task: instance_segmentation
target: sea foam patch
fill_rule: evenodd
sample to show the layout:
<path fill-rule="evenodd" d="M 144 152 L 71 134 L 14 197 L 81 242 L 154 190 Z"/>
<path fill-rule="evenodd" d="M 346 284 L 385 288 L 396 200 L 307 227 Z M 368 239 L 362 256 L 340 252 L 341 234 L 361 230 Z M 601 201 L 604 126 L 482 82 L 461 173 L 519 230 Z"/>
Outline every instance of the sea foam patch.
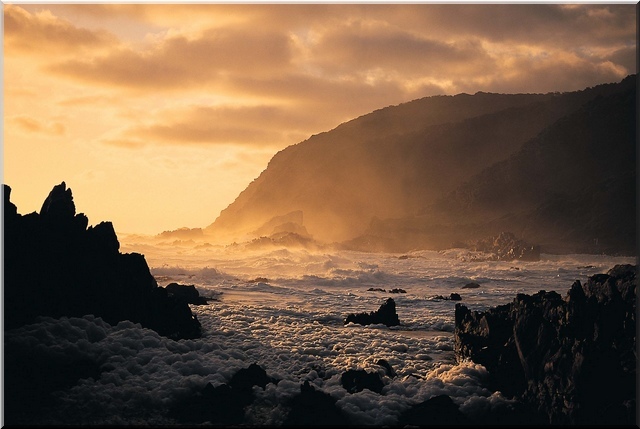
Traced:
<path fill-rule="evenodd" d="M 227 254 L 213 248 L 199 266 L 189 266 L 174 255 L 173 266 L 152 268 L 152 273 L 167 282 L 173 281 L 194 283 L 201 293 L 218 292 L 220 300 L 192 308 L 204 328 L 200 339 L 174 341 L 126 320 L 113 326 L 91 315 L 80 318 L 42 318 L 36 323 L 5 332 L 5 347 L 14 353 L 37 354 L 46 359 L 93 362 L 99 371 L 53 393 L 57 400 L 38 424 L 176 424 L 166 410 L 201 390 L 208 382 L 216 387 L 229 382 L 236 372 L 256 362 L 280 383 L 254 388 L 255 401 L 245 409 L 246 424 L 280 424 L 287 418 L 289 401 L 300 393 L 300 385 L 306 381 L 330 396 L 354 424 L 393 425 L 409 407 L 438 395 L 447 395 L 470 417 L 512 405 L 507 398 L 486 388 L 487 369 L 471 362 L 456 363 L 453 352 L 453 322 L 455 301 L 429 299 L 434 295 L 448 296 L 452 292 L 461 293 L 462 303 L 475 310 L 511 301 L 517 292 L 536 293 L 541 286 L 564 293 L 570 285 L 565 278 L 579 279 L 594 272 L 580 267 L 614 266 L 621 259 L 572 255 L 569 259 L 554 258 L 532 263 L 520 262 L 516 270 L 507 262 L 472 263 L 432 252 L 417 252 L 402 260 L 396 255 L 351 252 L 319 253 L 289 251 L 247 255 Z M 343 325 L 347 313 L 375 311 L 387 297 L 394 297 L 401 327 Z M 351 368 L 378 374 L 384 385 L 380 394 L 365 389 L 351 394 L 341 385 L 341 375 Z M 461 289 L 463 280 L 481 278 L 483 283 L 476 290 Z M 371 287 L 383 289 L 403 288 L 407 294 L 368 291 Z M 396 376 L 389 376 L 378 362 L 381 358 L 388 362 Z M 514 271 L 527 270 L 528 275 L 513 283 Z M 261 276 L 269 281 L 246 282 Z"/>

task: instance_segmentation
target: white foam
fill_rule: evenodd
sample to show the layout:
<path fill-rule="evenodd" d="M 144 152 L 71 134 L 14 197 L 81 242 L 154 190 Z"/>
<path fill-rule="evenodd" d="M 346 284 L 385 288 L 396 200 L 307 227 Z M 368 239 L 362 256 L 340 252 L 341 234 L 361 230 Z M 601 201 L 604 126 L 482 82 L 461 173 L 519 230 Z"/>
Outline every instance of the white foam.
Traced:
<path fill-rule="evenodd" d="M 634 263 L 633 259 L 571 254 L 568 258 L 549 256 L 538 262 L 463 262 L 458 252 L 411 252 L 406 259 L 399 255 L 352 252 L 314 253 L 304 250 L 276 250 L 243 254 L 231 249 L 187 247 L 181 243 L 182 256 L 169 252 L 170 246 L 149 246 L 158 253 L 149 255 L 152 274 L 162 279 L 161 286 L 173 281 L 196 285 L 201 294 L 222 293 L 218 302 L 191 307 L 204 327 L 201 339 L 172 341 L 128 321 L 112 326 L 95 317 L 49 319 L 5 333 L 5 346 L 28 349 L 46 356 L 86 357 L 98 363 L 103 371 L 98 380 L 87 379 L 58 394 L 60 401 L 56 424 L 175 424 L 166 414 L 171 405 L 197 391 L 209 382 L 216 385 L 228 382 L 236 371 L 256 362 L 281 383 L 256 390 L 257 400 L 247 409 L 247 423 L 272 425 L 285 421 L 287 410 L 283 403 L 300 392 L 300 383 L 307 381 L 337 400 L 337 404 L 356 424 L 394 425 L 399 415 L 410 406 L 440 394 L 448 394 L 470 417 L 487 409 L 510 405 L 508 399 L 483 387 L 487 374 L 482 366 L 469 362 L 455 363 L 453 353 L 454 301 L 429 299 L 435 295 L 461 294 L 463 303 L 473 309 L 483 309 L 511 301 L 517 293 L 534 293 L 541 289 L 557 290 L 564 295 L 575 279 L 586 280 L 587 275 L 605 271 L 617 263 Z M 394 299 L 402 326 L 389 328 L 383 325 L 342 325 L 347 313 L 376 310 L 388 296 Z M 355 367 L 382 374 L 385 385 L 382 395 L 366 390 L 350 395 L 340 384 L 340 374 Z M 398 375 L 389 379 L 376 361 L 386 359 Z M 367 291 L 369 287 L 406 289 L 406 295 Z M 461 289 L 468 281 L 478 281 L 480 289 Z M 262 276 L 268 281 L 247 282 Z"/>

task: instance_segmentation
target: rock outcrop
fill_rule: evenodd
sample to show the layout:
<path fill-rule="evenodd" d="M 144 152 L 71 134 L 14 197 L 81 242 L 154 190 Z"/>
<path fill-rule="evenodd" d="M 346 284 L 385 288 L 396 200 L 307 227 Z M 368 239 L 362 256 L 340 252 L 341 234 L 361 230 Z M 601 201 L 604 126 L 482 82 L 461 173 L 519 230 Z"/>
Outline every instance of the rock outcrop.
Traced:
<path fill-rule="evenodd" d="M 591 276 L 584 286 L 577 280 L 564 298 L 556 292 L 541 291 L 531 296 L 519 293 L 512 303 L 496 307 L 483 313 L 473 312 L 457 303 L 455 315 L 455 350 L 458 360 L 469 359 L 485 366 L 490 374 L 491 388 L 521 400 L 547 424 L 635 424 L 636 376 L 636 266 L 618 264 L 607 273 Z"/>
<path fill-rule="evenodd" d="M 404 427 L 408 426 L 412 427 L 441 426 L 464 425 L 470 423 L 460 411 L 458 405 L 454 403 L 450 397 L 446 395 L 438 395 L 413 406 L 404 412 L 399 419 L 399 426 Z"/>
<path fill-rule="evenodd" d="M 194 338 L 200 336 L 200 324 L 187 304 L 170 297 L 165 289 L 159 287 L 151 273 L 143 255 L 135 253 L 123 254 L 119 252 L 119 243 L 112 224 L 107 221 L 88 227 L 88 219 L 83 213 L 77 214 L 71 190 L 64 182 L 54 187 L 42 206 L 40 213 L 18 214 L 16 206 L 10 201 L 10 187 L 4 184 L 4 327 L 10 329 L 33 322 L 38 316 L 69 317 L 93 314 L 112 324 L 127 319 L 171 338 Z"/>
<path fill-rule="evenodd" d="M 515 260 L 538 261 L 540 258 L 540 247 L 526 242 L 522 239 L 518 239 L 512 232 L 502 232 L 497 236 L 475 241 L 466 246 L 472 250 L 491 254 L 491 259 L 508 261 Z"/>
<path fill-rule="evenodd" d="M 351 424 L 348 418 L 336 404 L 336 399 L 332 398 L 329 394 L 316 390 L 307 380 L 301 385 L 300 394 L 292 398 L 288 403 L 290 410 L 282 426 L 306 427 L 310 426 L 333 427 L 345 427 Z"/>
<path fill-rule="evenodd" d="M 347 324 L 350 322 L 363 325 L 376 324 L 384 324 L 390 327 L 400 325 L 399 317 L 396 312 L 395 302 L 392 298 L 388 298 L 380 307 L 377 311 L 367 313 L 349 314 L 346 318 L 344 323 Z"/>
<path fill-rule="evenodd" d="M 214 300 L 214 298 L 209 298 L 201 296 L 198 291 L 195 287 L 195 285 L 183 285 L 176 283 L 171 283 L 164 287 L 169 294 L 179 301 L 189 304 L 198 305 L 206 305 L 210 300 Z"/>
<path fill-rule="evenodd" d="M 350 369 L 341 375 L 341 385 L 350 393 L 354 393 L 361 392 L 364 388 L 376 393 L 381 393 L 384 386 L 379 373 L 375 372 L 371 372 L 371 373 L 361 369 Z"/>
<path fill-rule="evenodd" d="M 258 386 L 264 389 L 269 382 L 276 384 L 280 381 L 267 375 L 266 371 L 254 362 L 248 368 L 244 368 L 235 373 L 229 382 L 215 387 L 209 382 L 201 390 L 178 402 L 170 409 L 169 415 L 181 424 L 199 424 L 204 423 L 227 426 L 232 425 L 242 425 L 245 419 L 245 408 L 255 400 L 252 386 Z"/>

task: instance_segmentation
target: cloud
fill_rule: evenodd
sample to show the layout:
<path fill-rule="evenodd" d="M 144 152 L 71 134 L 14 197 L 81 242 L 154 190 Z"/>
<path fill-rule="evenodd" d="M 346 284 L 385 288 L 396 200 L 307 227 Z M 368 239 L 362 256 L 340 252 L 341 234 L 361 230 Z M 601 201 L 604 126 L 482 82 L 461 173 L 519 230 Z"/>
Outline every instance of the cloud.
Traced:
<path fill-rule="evenodd" d="M 20 115 L 8 118 L 10 123 L 14 124 L 22 130 L 31 133 L 43 134 L 53 136 L 61 136 L 65 134 L 66 127 L 61 122 L 55 121 L 45 121 L 30 117 L 28 116 Z"/>
<path fill-rule="evenodd" d="M 115 37 L 106 31 L 93 31 L 75 26 L 71 23 L 58 18 L 48 11 L 43 11 L 32 15 L 20 7 L 12 5 L 4 5 L 4 30 L 5 52 L 22 51 L 28 51 L 39 54 L 48 54 L 52 49 L 56 52 L 69 51 L 75 52 L 79 50 L 92 49 L 108 46 L 116 42 Z"/>
<path fill-rule="evenodd" d="M 185 143 L 204 144 L 244 144 L 265 146 L 272 145 L 280 146 L 283 141 L 293 144 L 306 137 L 306 130 L 320 127 L 325 124 L 317 117 L 303 114 L 295 109 L 272 105 L 240 106 L 219 105 L 221 106 L 194 106 L 186 108 L 161 111 L 146 125 L 136 125 L 120 133 L 128 138 L 109 139 L 106 143 L 127 147 L 137 147 L 143 142 Z"/>
<path fill-rule="evenodd" d="M 83 81 L 114 85 L 126 88 L 138 88 L 161 91 L 170 89 L 213 85 L 220 88 L 233 74 L 252 74 L 273 73 L 286 68 L 291 56 L 289 38 L 284 34 L 259 31 L 246 31 L 240 28 L 230 28 L 225 30 L 216 29 L 205 32 L 201 37 L 193 39 L 182 35 L 166 37 L 150 48 L 142 50 L 127 48 L 112 51 L 105 55 L 91 58 L 69 60 L 51 65 L 51 71 Z"/>
<path fill-rule="evenodd" d="M 128 149 L 153 144 L 238 144 L 281 148 L 376 109 L 427 96 L 465 92 L 534 92 L 567 91 L 619 80 L 636 69 L 634 5 L 420 4 L 272 4 L 124 5 L 94 4 L 90 5 L 49 5 L 46 10 L 8 5 L 5 11 L 7 54 L 19 53 L 37 58 L 37 69 L 24 69 L 30 78 L 14 82 L 12 88 L 27 91 L 31 82 L 46 82 L 68 90 L 56 92 L 55 107 L 113 112 L 108 118 L 121 121 L 96 140 Z M 37 130 L 36 124 L 23 122 L 20 129 Z M 14 61 L 13 76 L 20 76 L 18 62 Z M 23 111 L 15 111 L 15 115 L 30 116 Z M 14 90 L 10 101 L 20 97 Z"/>
<path fill-rule="evenodd" d="M 386 22 L 355 20 L 339 26 L 326 28 L 323 34 L 316 36 L 314 45 L 309 48 L 313 51 L 312 65 L 333 73 L 350 74 L 366 73 L 371 70 L 383 70 L 389 76 L 396 75 L 405 79 L 428 74 L 446 74 L 453 68 L 458 68 L 461 64 L 466 72 L 474 68 L 480 69 L 490 66 L 491 60 L 483 50 L 482 45 L 475 38 L 450 41 L 437 40 L 429 37 L 428 33 L 419 34 L 391 26 Z"/>

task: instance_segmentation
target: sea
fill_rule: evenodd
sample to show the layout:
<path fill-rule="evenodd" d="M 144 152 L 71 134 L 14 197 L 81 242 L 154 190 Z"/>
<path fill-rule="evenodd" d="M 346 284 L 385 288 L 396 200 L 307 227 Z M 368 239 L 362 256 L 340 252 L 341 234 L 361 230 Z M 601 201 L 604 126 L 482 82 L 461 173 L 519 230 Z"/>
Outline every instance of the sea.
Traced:
<path fill-rule="evenodd" d="M 507 406 L 512 401 L 501 393 L 486 389 L 487 369 L 470 361 L 457 362 L 454 353 L 454 308 L 458 302 L 477 312 L 512 301 L 518 293 L 533 294 L 541 290 L 555 291 L 564 296 L 576 279 L 584 283 L 591 274 L 604 273 L 617 264 L 636 264 L 635 258 L 579 254 L 562 255 L 542 254 L 539 261 L 494 261 L 486 254 L 460 249 L 441 251 L 415 251 L 399 254 L 265 246 L 258 248 L 238 245 L 222 246 L 178 240 L 154 241 L 120 235 L 121 253 L 142 252 L 159 286 L 175 283 L 195 286 L 200 295 L 211 299 L 208 304 L 190 306 L 202 325 L 202 338 L 174 341 L 126 320 L 113 326 L 96 317 L 45 319 L 11 332 L 7 341 L 31 343 L 57 356 L 86 357 L 100 364 L 102 373 L 94 378 L 81 379 L 75 386 L 58 393 L 56 409 L 46 423 L 90 425 L 177 425 L 168 412 L 173 405 L 202 389 L 208 383 L 217 386 L 227 382 L 239 370 L 255 362 L 279 383 L 254 388 L 255 401 L 247 407 L 244 424 L 278 426 L 288 417 L 287 401 L 299 393 L 303 381 L 332 396 L 353 425 L 394 425 L 405 410 L 436 395 L 447 394 L 469 418 L 494 408 Z M 343 324 L 347 314 L 376 311 L 389 297 L 394 299 L 401 326 Z M 341 385 L 340 376 L 350 368 L 379 373 L 385 386 L 380 394 L 367 389 L 349 394 Z M 384 358 L 395 371 L 393 378 L 376 362 Z M 452 293 L 460 294 L 460 301 L 450 299 Z M 472 282 L 480 286 L 464 288 Z"/>

